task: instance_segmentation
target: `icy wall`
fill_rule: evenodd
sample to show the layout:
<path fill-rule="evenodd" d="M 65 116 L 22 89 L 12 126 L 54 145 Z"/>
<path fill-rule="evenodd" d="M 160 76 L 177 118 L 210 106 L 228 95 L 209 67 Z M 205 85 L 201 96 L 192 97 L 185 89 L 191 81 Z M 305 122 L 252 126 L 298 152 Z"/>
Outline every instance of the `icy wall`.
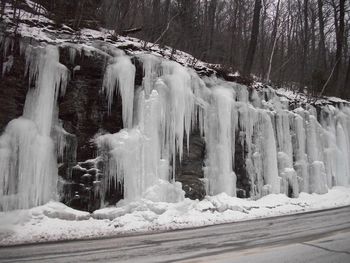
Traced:
<path fill-rule="evenodd" d="M 154 55 L 141 53 L 129 55 L 111 45 L 98 43 L 91 45 L 63 44 L 59 46 L 34 46 L 22 41 L 18 48 L 23 55 L 5 54 L 3 84 L 10 77 L 21 56 L 26 58 L 26 74 L 32 88 L 28 89 L 22 116 L 8 123 L 0 138 L 0 211 L 39 205 L 60 194 L 63 201 L 74 207 L 93 210 L 102 205 L 114 203 L 122 198 L 126 203 L 144 197 L 155 201 L 176 202 L 184 197 L 180 181 L 187 197 L 202 198 L 204 194 L 214 195 L 223 192 L 233 196 L 258 198 L 269 193 L 282 193 L 296 197 L 301 191 L 308 192 L 324 193 L 334 185 L 348 185 L 350 178 L 350 108 L 348 103 L 341 101 L 332 103 L 326 100 L 310 103 L 303 97 L 296 99 L 295 94 L 278 91 L 262 86 L 250 87 L 212 77 L 200 76 L 192 69 Z"/>
<path fill-rule="evenodd" d="M 26 70 L 30 84 L 34 83 L 34 88 L 28 91 L 22 116 L 9 122 L 0 138 L 0 206 L 1 210 L 10 210 L 27 208 L 43 204 L 53 198 L 56 198 L 57 172 L 57 158 L 55 152 L 55 144 L 51 135 L 52 131 L 56 129 L 55 124 L 55 114 L 57 97 L 59 93 L 64 93 L 68 78 L 68 72 L 65 66 L 59 63 L 59 57 L 58 48 L 53 46 L 49 46 L 43 47 L 36 47 L 30 46 L 25 50 L 26 64 Z M 59 141 L 56 142 L 57 149 L 61 148 L 60 147 Z"/>

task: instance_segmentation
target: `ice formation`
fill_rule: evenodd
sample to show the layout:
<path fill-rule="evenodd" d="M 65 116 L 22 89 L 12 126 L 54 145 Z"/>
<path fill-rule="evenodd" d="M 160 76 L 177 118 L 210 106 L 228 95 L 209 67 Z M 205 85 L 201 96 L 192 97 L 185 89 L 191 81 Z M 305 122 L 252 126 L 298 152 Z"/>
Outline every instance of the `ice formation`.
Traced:
<path fill-rule="evenodd" d="M 233 169 L 235 142 L 235 137 L 236 123 L 238 119 L 235 111 L 234 113 L 235 101 L 235 94 L 232 87 L 215 86 L 212 90 L 210 105 L 207 110 L 205 133 L 205 135 L 207 146 L 207 163 L 208 167 L 205 171 L 205 176 L 208 180 L 209 184 L 208 186 L 209 194 L 214 195 L 224 192 L 229 195 L 234 196 L 236 195 L 236 176 Z"/>
<path fill-rule="evenodd" d="M 122 98 L 123 118 L 124 127 L 130 128 L 132 127 L 134 95 L 135 66 L 131 62 L 130 58 L 123 55 L 121 55 L 113 58 L 111 63 L 107 66 L 103 82 L 103 88 L 106 94 L 108 101 L 108 108 L 110 112 L 113 100 L 113 96 L 119 92 Z"/>
<path fill-rule="evenodd" d="M 68 77 L 68 71 L 65 66 L 59 63 L 59 57 L 58 48 L 54 46 L 38 47 L 34 47 L 29 45 L 26 50 L 26 69 L 29 79 L 29 83 L 35 85 L 35 88 L 30 88 L 26 98 L 23 115 L 9 123 L 0 138 L 0 210 L 10 210 L 27 208 L 43 204 L 53 198 L 55 198 L 57 185 L 57 166 L 56 147 L 51 135 L 52 130 L 55 124 L 54 114 L 56 109 L 56 102 L 58 95 L 64 93 Z"/>
<path fill-rule="evenodd" d="M 135 93 L 135 105 L 128 104 L 128 114 L 135 116 L 132 125 L 126 125 L 124 129 L 115 134 L 106 134 L 100 136 L 95 140 L 101 152 L 105 154 L 109 164 L 107 171 L 110 182 L 118 182 L 119 186 L 124 185 L 124 196 L 126 200 L 134 200 L 144 197 L 147 192 L 161 181 L 171 183 L 174 179 L 176 160 L 181 161 L 185 142 L 189 143 L 189 136 L 193 127 L 198 128 L 206 144 L 206 157 L 203 165 L 207 194 L 214 195 L 224 192 L 235 197 L 238 190 L 235 162 L 235 158 L 243 158 L 245 169 L 249 182 L 250 188 L 244 195 L 256 198 L 272 193 L 283 193 L 296 198 L 300 192 L 317 193 L 324 193 L 334 185 L 348 185 L 350 176 L 349 158 L 350 150 L 350 108 L 346 105 L 338 108 L 328 105 L 321 106 L 322 110 L 318 117 L 315 107 L 309 106 L 302 108 L 289 109 L 287 101 L 270 88 L 263 88 L 256 90 L 250 90 L 245 86 L 228 82 L 212 77 L 201 78 L 192 70 L 175 63 L 147 54 L 137 58 L 142 62 L 144 75 L 142 85 Z M 131 71 L 128 84 L 119 89 L 129 89 L 127 102 L 131 100 L 133 88 L 130 84 L 135 72 Z M 241 156 L 235 157 L 237 144 L 241 145 Z M 160 199 L 166 200 L 166 193 L 162 192 Z M 108 67 L 105 75 L 111 74 Z M 108 96 L 110 104 L 113 98 Z"/>
<path fill-rule="evenodd" d="M 324 193 L 336 185 L 347 186 L 350 181 L 350 105 L 342 101 L 335 106 L 327 104 L 314 107 L 304 102 L 292 107 L 287 98 L 268 87 L 251 88 L 212 77 L 199 77 L 196 72 L 175 62 L 148 54 L 139 55 L 133 60 L 121 51 L 105 48 L 100 53 L 109 58 L 105 71 L 102 88 L 106 96 L 109 112 L 119 93 L 122 103 L 123 129 L 115 134 L 106 133 L 97 135 L 94 140 L 98 148 L 98 153 L 105 162 L 103 184 L 99 190 L 102 197 L 113 183 L 124 196 L 124 201 L 129 202 L 144 198 L 165 202 L 177 202 L 185 197 L 179 183 L 175 182 L 175 168 L 182 160 L 185 148 L 189 151 L 190 134 L 195 128 L 205 141 L 206 155 L 203 164 L 204 181 L 209 196 L 224 193 L 231 196 L 242 195 L 247 197 L 258 198 L 271 193 L 283 193 L 296 198 L 300 192 L 314 193 Z M 42 204 L 55 197 L 57 186 L 57 160 L 61 160 L 67 146 L 65 139 L 68 135 L 58 121 L 56 101 L 59 94 L 64 94 L 68 78 L 68 70 L 59 61 L 58 48 L 49 45 L 45 47 L 34 47 L 21 42 L 21 51 L 26 57 L 26 69 L 30 85 L 34 84 L 35 88 L 30 88 L 27 94 L 23 116 L 10 122 L 0 138 L 0 210 L 8 210 L 31 207 Z M 142 63 L 143 69 L 142 85 L 135 86 L 135 59 Z M 73 63 L 79 47 L 69 46 L 70 63 Z M 2 74 L 11 68 L 14 57 L 8 56 Z M 6 50 L 12 47 L 9 41 Z"/>
<path fill-rule="evenodd" d="M 151 56 L 142 56 L 145 66 L 143 84 L 143 89 L 137 93 L 135 109 L 130 108 L 130 114 L 136 117 L 132 127 L 128 126 L 116 134 L 107 134 L 97 137 L 95 141 L 101 151 L 107 151 L 109 159 L 107 172 L 110 182 L 116 182 L 124 185 L 124 200 L 131 201 L 143 197 L 150 188 L 160 182 L 172 182 L 174 178 L 174 165 L 177 157 L 181 160 L 183 149 L 183 143 L 186 136 L 187 140 L 190 133 L 194 107 L 194 97 L 191 87 L 191 76 L 186 69 L 174 62 L 157 60 Z M 160 194 L 160 200 L 168 200 L 169 198 Z M 132 93 L 134 88 L 126 85 L 125 89 L 132 89 Z M 160 71 L 160 77 L 153 72 Z M 170 191 L 159 191 L 165 194 Z M 106 75 L 110 74 L 107 69 Z"/>

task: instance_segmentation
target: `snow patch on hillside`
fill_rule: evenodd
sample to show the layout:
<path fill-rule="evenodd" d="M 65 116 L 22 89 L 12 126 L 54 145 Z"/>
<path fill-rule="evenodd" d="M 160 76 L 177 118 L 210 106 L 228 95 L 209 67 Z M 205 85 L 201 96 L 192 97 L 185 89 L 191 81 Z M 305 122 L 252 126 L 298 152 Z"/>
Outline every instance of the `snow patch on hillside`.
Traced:
<path fill-rule="evenodd" d="M 203 226 L 284 215 L 350 205 L 350 188 L 344 187 L 335 187 L 324 195 L 301 193 L 298 198 L 289 198 L 282 194 L 272 194 L 257 200 L 241 199 L 222 194 L 214 196 L 208 196 L 202 201 L 186 199 L 177 203 L 154 202 L 146 199 L 126 204 L 120 203 L 115 207 L 109 207 L 98 210 L 92 214 L 75 210 L 57 202 L 50 202 L 45 205 L 31 209 L 0 213 L 0 245 L 7 245 L 88 238 L 94 238 L 134 233 L 140 233 L 171 230 Z"/>
<path fill-rule="evenodd" d="M 168 46 L 162 46 L 131 37 L 116 36 L 114 30 L 110 30 L 103 28 L 99 28 L 98 30 L 85 28 L 79 30 L 75 30 L 65 25 L 58 25 L 52 20 L 47 17 L 47 11 L 44 7 L 29 0 L 26 0 L 27 9 L 18 8 L 15 15 L 18 19 L 18 22 L 13 20 L 14 15 L 14 11 L 11 4 L 6 4 L 4 15 L 4 21 L 6 25 L 6 37 L 12 38 L 15 34 L 25 38 L 33 39 L 38 42 L 43 42 L 55 45 L 72 44 L 87 45 L 93 50 L 96 42 L 103 42 L 107 45 L 125 50 L 130 55 L 135 55 L 147 53 L 173 60 L 185 66 L 196 68 L 198 70 L 215 72 L 209 68 L 211 64 L 199 60 L 187 53 L 172 48 Z M 3 37 L 0 32 L 0 43 Z"/>
<path fill-rule="evenodd" d="M 136 56 L 147 53 L 167 59 L 175 61 L 186 67 L 194 68 L 201 75 L 215 74 L 215 69 L 222 66 L 219 64 L 213 64 L 202 61 L 185 52 L 174 49 L 168 46 L 163 46 L 132 37 L 116 36 L 114 30 L 109 30 L 104 28 L 94 29 L 84 28 L 79 30 L 75 30 L 65 25 L 58 25 L 52 20 L 47 17 L 48 12 L 44 7 L 29 0 L 25 0 L 28 8 L 24 9 L 18 8 L 16 15 L 19 21 L 18 26 L 13 20 L 13 9 L 11 4 L 6 4 L 4 20 L 7 24 L 5 36 L 0 34 L 0 43 L 9 37 L 13 48 L 13 36 L 16 35 L 40 42 L 63 46 L 71 46 L 84 52 L 102 54 L 108 57 L 108 53 L 101 50 L 101 46 L 107 49 L 118 48 L 126 51 L 127 55 Z M 310 103 L 317 105 L 332 104 L 349 104 L 349 102 L 340 98 L 323 96 L 320 98 L 316 98 L 292 89 L 281 88 L 276 90 L 277 95 L 291 101 L 295 102 L 299 105 Z M 251 87 L 258 90 L 267 88 L 273 90 L 273 88 L 260 83 L 256 77 Z M 237 72 L 227 73 L 228 77 L 239 77 L 241 73 Z M 28 12 L 31 8 L 32 12 Z"/>

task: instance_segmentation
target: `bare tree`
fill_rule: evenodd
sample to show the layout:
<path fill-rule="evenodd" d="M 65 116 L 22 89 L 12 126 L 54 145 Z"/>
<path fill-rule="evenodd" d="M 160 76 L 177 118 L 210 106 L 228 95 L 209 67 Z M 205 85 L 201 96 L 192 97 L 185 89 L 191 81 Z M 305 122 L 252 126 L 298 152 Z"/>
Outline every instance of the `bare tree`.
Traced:
<path fill-rule="evenodd" d="M 259 30 L 260 12 L 262 7 L 261 0 L 255 0 L 254 10 L 254 14 L 250 40 L 249 45 L 245 62 L 243 69 L 243 74 L 248 76 L 251 72 L 252 67 L 255 53 L 256 51 L 257 42 L 258 38 Z"/>
<path fill-rule="evenodd" d="M 41 4 L 49 11 L 50 17 L 58 23 L 65 23 L 78 29 L 85 26 L 89 17 L 96 17 L 96 29 L 100 26 L 115 30 L 116 34 L 129 35 L 142 39 L 149 47 L 155 44 L 172 46 L 174 51 L 178 49 L 188 52 L 200 59 L 213 63 L 220 63 L 226 68 L 242 71 L 243 75 L 249 76 L 252 72 L 263 79 L 282 85 L 297 87 L 301 90 L 306 86 L 319 94 L 326 81 L 325 93 L 346 96 L 350 91 L 346 91 L 349 80 L 349 65 L 350 0 L 187 0 L 77 0 L 73 1 L 61 0 L 33 0 Z M 4 2 L 15 5 L 24 0 L 0 0 L 0 17 L 4 12 Z M 16 18 L 19 12 L 15 12 Z"/>
<path fill-rule="evenodd" d="M 345 0 L 339 0 L 339 16 L 338 14 L 337 5 L 336 1 L 332 0 L 333 7 L 334 11 L 334 20 L 336 31 L 336 47 L 335 64 L 335 68 L 332 80 L 332 83 L 336 90 L 337 90 L 337 94 L 340 95 L 340 86 L 338 82 L 339 78 L 339 75 L 342 63 L 342 56 L 344 41 L 345 19 L 344 21 L 345 15 Z"/>
<path fill-rule="evenodd" d="M 322 70 L 324 70 L 327 68 L 326 55 L 325 39 L 324 26 L 323 4 L 323 0 L 318 0 L 318 11 L 319 31 L 320 36 L 319 43 L 319 55 L 318 60 L 320 63 Z"/>

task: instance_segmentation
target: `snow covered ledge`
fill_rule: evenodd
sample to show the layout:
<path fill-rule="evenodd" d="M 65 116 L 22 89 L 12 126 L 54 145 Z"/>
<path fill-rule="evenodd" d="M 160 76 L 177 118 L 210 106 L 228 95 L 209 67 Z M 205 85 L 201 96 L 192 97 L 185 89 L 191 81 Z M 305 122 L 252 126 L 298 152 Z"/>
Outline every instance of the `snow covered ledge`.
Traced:
<path fill-rule="evenodd" d="M 45 205 L 26 210 L 19 210 L 0 213 L 0 246 L 28 243 L 94 238 L 112 236 L 131 233 L 140 233 L 171 230 L 203 226 L 291 214 L 350 205 L 350 187 L 334 187 L 324 195 L 300 193 L 299 198 L 289 198 L 283 194 L 270 194 L 258 200 L 241 199 L 223 194 L 208 196 L 202 201 L 186 199 L 176 203 L 157 202 L 145 199 L 125 205 L 98 210 L 91 214 L 72 209 L 58 202 L 50 202 Z"/>

